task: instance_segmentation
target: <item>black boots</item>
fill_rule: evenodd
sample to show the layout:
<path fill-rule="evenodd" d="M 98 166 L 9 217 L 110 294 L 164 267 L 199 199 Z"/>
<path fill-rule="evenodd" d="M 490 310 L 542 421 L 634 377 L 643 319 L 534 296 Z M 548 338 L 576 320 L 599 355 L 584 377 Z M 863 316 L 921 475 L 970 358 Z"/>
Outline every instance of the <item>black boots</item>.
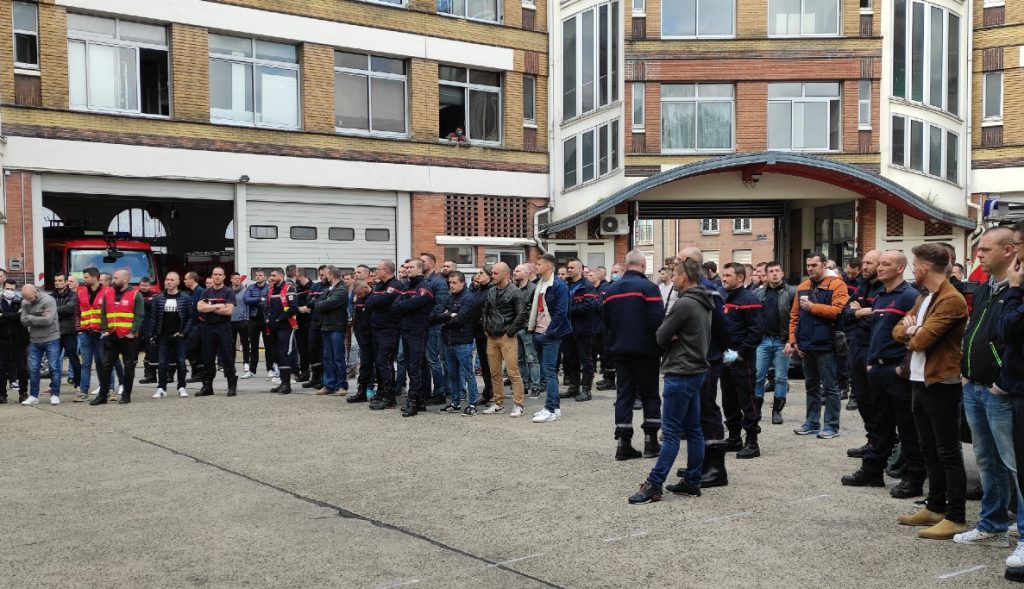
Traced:
<path fill-rule="evenodd" d="M 156 366 L 152 365 L 147 362 L 144 371 L 144 376 L 140 381 L 139 379 L 139 384 L 151 384 L 157 382 L 156 373 Z"/>
<path fill-rule="evenodd" d="M 616 390 L 615 375 L 613 371 L 612 373 L 608 373 L 603 376 L 602 380 L 595 384 L 598 391 Z"/>
<path fill-rule="evenodd" d="M 703 488 L 709 488 L 728 485 L 728 478 L 725 463 L 726 448 L 722 442 L 714 442 L 705 446 L 705 456 L 703 466 L 703 473 L 700 486 Z"/>
<path fill-rule="evenodd" d="M 426 406 L 422 400 L 409 397 L 407 400 L 406 404 L 401 413 L 402 417 L 409 417 L 416 416 L 421 411 L 426 411 Z"/>
<path fill-rule="evenodd" d="M 657 433 L 645 433 L 644 437 L 645 441 L 644 445 L 643 458 L 657 458 L 660 452 L 661 447 L 658 441 Z"/>
<path fill-rule="evenodd" d="M 786 404 L 786 398 L 775 397 L 773 398 L 772 419 L 772 424 L 778 425 L 783 423 L 782 411 Z"/>
<path fill-rule="evenodd" d="M 859 469 L 851 475 L 846 475 L 841 478 L 841 483 L 845 486 L 868 487 L 884 487 L 885 483 L 881 473 L 871 474 L 864 472 L 863 469 Z"/>
<path fill-rule="evenodd" d="M 372 410 L 381 410 L 392 409 L 397 406 L 394 395 L 385 393 L 379 391 L 370 402 L 368 407 Z"/>
<path fill-rule="evenodd" d="M 108 397 L 109 393 L 106 391 L 101 391 L 95 398 L 89 402 L 89 405 L 94 406 L 108 403 Z"/>
<path fill-rule="evenodd" d="M 760 456 L 760 452 L 757 439 L 757 434 L 748 432 L 745 446 L 736 453 L 736 458 L 741 459 L 748 459 L 755 458 Z"/>
<path fill-rule="evenodd" d="M 764 397 L 758 397 L 754 396 L 754 402 L 757 413 L 757 421 L 760 422 L 762 415 L 762 409 L 764 401 Z"/>
<path fill-rule="evenodd" d="M 367 402 L 368 398 L 366 392 L 366 387 L 359 387 L 356 391 L 346 396 L 346 403 L 354 403 Z"/>
<path fill-rule="evenodd" d="M 622 436 L 618 439 L 619 443 L 616 452 L 615 459 L 619 461 L 641 458 L 642 453 L 631 446 L 631 437 Z"/>
<path fill-rule="evenodd" d="M 212 396 L 214 393 L 212 385 L 212 382 L 204 382 L 199 392 L 197 392 L 194 396 L 198 397 L 201 396 Z"/>
<path fill-rule="evenodd" d="M 119 400 L 119 404 L 129 404 L 131 401 L 131 393 L 126 390 L 125 389 L 120 396 Z"/>
<path fill-rule="evenodd" d="M 291 394 L 291 369 L 279 369 L 281 384 L 271 389 L 271 392 L 284 395 L 287 394 Z"/>
<path fill-rule="evenodd" d="M 583 374 L 581 388 L 579 394 L 574 398 L 578 402 L 591 401 L 592 399 L 591 389 L 593 384 L 594 374 Z"/>
<path fill-rule="evenodd" d="M 736 435 L 730 434 L 724 441 L 724 447 L 727 452 L 738 451 L 743 448 L 743 443 L 742 436 L 740 433 L 734 434 Z"/>
<path fill-rule="evenodd" d="M 565 391 L 561 392 L 559 396 L 561 398 L 567 398 L 576 397 L 580 392 L 580 386 L 577 384 L 570 384 Z"/>
<path fill-rule="evenodd" d="M 236 374 L 236 376 L 228 377 L 227 397 L 233 397 L 237 395 L 237 382 L 238 378 Z"/>

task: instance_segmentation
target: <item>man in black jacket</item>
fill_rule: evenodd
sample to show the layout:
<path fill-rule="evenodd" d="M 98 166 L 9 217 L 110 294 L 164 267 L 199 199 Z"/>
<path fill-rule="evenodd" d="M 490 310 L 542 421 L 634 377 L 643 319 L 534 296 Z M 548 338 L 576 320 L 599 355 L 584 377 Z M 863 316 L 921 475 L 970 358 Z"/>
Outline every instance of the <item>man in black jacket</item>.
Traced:
<path fill-rule="evenodd" d="M 175 272 L 168 272 L 164 281 L 164 291 L 154 296 L 151 305 L 152 312 L 146 314 L 146 328 L 152 339 L 158 352 L 158 368 L 157 379 L 158 387 L 152 398 L 166 398 L 169 367 L 177 372 L 177 391 L 179 397 L 189 397 L 186 387 L 186 356 L 189 336 L 194 326 L 194 311 L 189 294 L 179 290 L 179 275 Z"/>
<path fill-rule="evenodd" d="M 315 389 L 320 393 L 324 388 L 324 358 L 322 324 L 322 316 L 315 304 L 322 297 L 330 282 L 325 271 L 326 265 L 321 265 L 318 269 L 318 282 L 310 283 L 308 289 L 298 297 L 299 303 L 299 318 L 308 317 L 307 343 L 308 373 L 303 375 L 308 377 L 307 381 L 302 384 L 302 388 Z"/>
<path fill-rule="evenodd" d="M 396 278 L 396 263 L 391 260 L 381 260 L 377 266 L 377 276 L 372 291 L 366 299 L 364 312 L 371 312 L 370 325 L 377 386 L 376 394 L 369 406 L 372 411 L 396 408 L 395 392 L 396 376 L 394 367 L 400 335 L 401 317 L 393 308 L 393 304 L 406 286 Z"/>
<path fill-rule="evenodd" d="M 738 450 L 736 457 L 741 459 L 760 457 L 758 441 L 760 414 L 763 397 L 758 398 L 753 395 L 756 351 L 763 338 L 763 306 L 754 292 L 744 286 L 746 275 L 745 265 L 737 263 L 726 263 L 722 269 L 721 274 L 722 283 L 727 292 L 726 301 L 723 306 L 723 312 L 728 320 L 735 357 L 727 354 L 722 375 L 722 403 L 729 435 L 726 440 L 727 450 Z M 746 444 L 742 445 L 740 434 L 741 427 L 747 434 Z"/>
<path fill-rule="evenodd" d="M 495 414 L 503 411 L 504 389 L 502 374 L 502 362 L 507 370 L 511 383 L 514 405 L 510 417 L 519 417 L 523 414 L 524 388 L 518 365 L 518 351 L 517 334 L 524 328 L 529 317 L 528 307 L 524 302 L 519 290 L 511 281 L 511 272 L 509 266 L 503 262 L 498 262 L 493 267 L 491 273 L 494 285 L 486 295 L 481 316 L 484 330 L 487 336 L 487 352 L 491 383 L 494 395 L 493 400 L 483 412 L 485 414 Z"/>
<path fill-rule="evenodd" d="M 489 404 L 493 397 L 492 381 L 490 377 L 490 369 L 487 354 L 487 338 L 482 325 L 482 321 L 477 321 L 474 333 L 477 356 L 480 366 L 484 386 L 479 399 L 481 403 Z M 481 302 L 486 298 L 486 294 L 493 286 L 490 266 L 485 265 L 474 276 L 471 288 Z"/>
<path fill-rule="evenodd" d="M 347 391 L 345 338 L 348 322 L 348 291 L 342 280 L 342 273 L 337 267 L 330 265 L 325 268 L 326 277 L 330 280 L 330 286 L 318 297 L 306 304 L 312 306 L 310 310 L 320 318 L 319 330 L 322 335 L 323 387 L 317 394 L 324 395 L 338 394 L 342 390 Z"/>
<path fill-rule="evenodd" d="M 370 323 L 372 314 L 366 306 L 366 301 L 372 289 L 367 283 L 365 279 L 356 279 L 352 286 L 352 331 L 359 348 L 359 364 L 357 376 L 357 390 L 346 397 L 348 403 L 366 402 L 370 395 L 369 390 L 375 386 L 374 368 L 375 362 L 373 351 L 373 332 Z"/>
<path fill-rule="evenodd" d="M 1007 271 L 1008 290 L 1005 307 L 999 321 L 995 335 L 1004 345 L 1000 375 L 993 387 L 993 392 L 999 394 L 1005 393 L 1012 407 L 1012 439 L 1014 448 L 1016 476 L 1018 490 L 1024 489 L 1024 301 L 1022 297 L 1024 286 L 1024 223 L 1019 223 L 1013 227 L 1013 240 L 1016 258 Z M 1016 549 L 1006 560 L 1005 579 L 1024 583 L 1024 540 L 1018 540 Z M 1018 507 L 1018 529 L 1022 524 L 1020 501 Z"/>
<path fill-rule="evenodd" d="M 424 265 L 421 259 L 411 259 L 404 264 L 408 280 L 405 289 L 391 307 L 401 318 L 401 336 L 408 366 L 409 386 L 407 401 L 402 413 L 402 417 L 411 417 L 426 409 L 424 394 L 424 377 L 429 377 L 424 358 L 429 321 L 434 305 L 434 293 L 429 282 L 424 280 Z"/>
<path fill-rule="evenodd" d="M 79 311 L 79 302 L 77 292 L 68 287 L 66 274 L 58 273 L 54 277 L 54 291 L 53 295 L 56 301 L 60 333 L 60 344 L 63 354 L 68 358 L 72 382 L 75 389 L 79 389 L 81 374 L 81 361 L 78 354 L 77 336 Z"/>
<path fill-rule="evenodd" d="M 465 416 L 470 417 L 477 414 L 478 389 L 473 367 L 473 353 L 476 326 L 479 322 L 483 299 L 466 287 L 465 275 L 457 270 L 450 272 L 448 279 L 449 289 L 449 296 L 443 308 L 438 311 L 443 327 L 443 335 L 445 342 L 446 368 L 452 397 L 452 401 L 439 412 L 453 414 L 461 412 Z M 463 410 L 460 405 L 463 389 L 467 394 L 467 407 Z"/>
<path fill-rule="evenodd" d="M 868 398 L 867 351 L 870 343 L 872 314 L 875 298 L 884 288 L 877 275 L 881 252 L 873 250 L 864 254 L 861 264 L 861 273 L 854 289 L 847 288 L 850 293 L 850 301 L 842 314 L 842 324 L 847 334 L 849 371 L 851 386 L 851 403 L 856 402 L 856 408 L 862 417 L 869 439 L 872 435 L 873 419 L 871 402 Z M 870 441 L 861 447 L 848 449 L 847 455 L 854 458 L 863 457 L 870 447 Z M 868 399 L 866 404 L 860 401 Z"/>
<path fill-rule="evenodd" d="M 297 297 L 293 285 L 285 280 L 284 275 L 280 269 L 273 269 L 269 281 L 270 286 L 267 296 L 267 331 L 273 342 L 276 363 L 280 373 L 280 384 L 271 389 L 272 393 L 291 394 L 291 376 L 298 359 L 295 347 L 295 334 L 298 326 L 296 318 L 297 310 Z"/>
<path fill-rule="evenodd" d="M 567 266 L 569 279 L 567 285 L 570 295 L 570 318 L 573 330 L 571 334 L 563 339 L 563 361 L 564 381 L 568 383 L 568 390 L 562 394 L 562 398 L 575 397 L 577 401 L 588 401 L 592 398 L 591 393 L 595 370 L 594 347 L 594 337 L 598 330 L 601 301 L 596 291 L 583 274 L 583 265 L 579 259 L 571 259 Z"/>
<path fill-rule="evenodd" d="M 138 381 L 138 384 L 151 384 L 157 382 L 158 353 L 152 342 L 151 333 L 145 325 L 141 334 L 140 332 L 140 352 L 145 354 L 145 359 L 143 364 L 144 370 L 143 378 Z M 152 301 L 156 293 L 153 291 L 151 278 L 145 276 L 140 278 L 138 285 L 139 291 L 143 298 L 145 316 L 149 316 L 152 311 Z"/>
<path fill-rule="evenodd" d="M 16 374 L 19 388 L 19 402 L 25 401 L 28 396 L 28 375 L 27 352 L 29 338 L 27 330 L 20 321 L 20 313 L 21 301 L 17 299 L 17 283 L 12 279 L 6 279 L 3 285 L 3 295 L 0 299 L 0 403 L 7 403 L 7 386 L 12 377 Z"/>

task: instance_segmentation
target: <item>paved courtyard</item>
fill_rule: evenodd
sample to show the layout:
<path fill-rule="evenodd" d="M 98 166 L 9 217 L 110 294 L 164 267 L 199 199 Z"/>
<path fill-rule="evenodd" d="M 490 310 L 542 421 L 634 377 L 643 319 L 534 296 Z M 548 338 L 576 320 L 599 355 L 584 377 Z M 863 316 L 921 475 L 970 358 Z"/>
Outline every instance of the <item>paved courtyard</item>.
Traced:
<path fill-rule="evenodd" d="M 859 416 L 844 410 L 842 436 L 829 442 L 792 435 L 803 411 L 802 382 L 796 382 L 782 426 L 764 425 L 761 459 L 727 462 L 731 485 L 706 491 L 701 499 L 668 495 L 662 503 L 631 507 L 625 500 L 643 479 L 654 460 L 613 461 L 612 393 L 598 393 L 592 403 L 564 402 L 562 421 L 543 425 L 505 415 L 467 417 L 431 414 L 403 420 L 397 411 L 374 412 L 334 397 L 268 395 L 269 384 L 261 378 L 242 382 L 240 395 L 153 400 L 151 386 L 138 386 L 131 405 L 0 406 L 0 518 L 2 535 L 0 587 L 625 587 L 1000 587 L 1007 550 L 974 548 L 916 539 L 915 530 L 895 525 L 896 515 L 913 510 L 910 500 L 893 500 L 883 490 L 843 488 L 838 479 L 858 466 L 844 451 L 863 442 Z M 969 502 L 968 518 L 977 517 L 978 502 Z M 527 416 L 539 407 L 539 401 L 529 401 Z"/>

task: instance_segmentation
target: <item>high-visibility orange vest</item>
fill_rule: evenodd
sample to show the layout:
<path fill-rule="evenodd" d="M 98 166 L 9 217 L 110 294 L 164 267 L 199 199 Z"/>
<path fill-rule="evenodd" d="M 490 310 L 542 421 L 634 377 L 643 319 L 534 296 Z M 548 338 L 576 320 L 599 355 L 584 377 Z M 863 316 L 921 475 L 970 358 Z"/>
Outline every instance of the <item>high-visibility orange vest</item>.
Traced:
<path fill-rule="evenodd" d="M 90 304 L 90 292 L 87 286 L 83 285 L 78 288 L 77 294 L 79 301 L 80 323 L 80 331 L 101 331 L 101 313 L 102 303 L 105 297 L 105 287 L 101 286 L 98 290 L 94 301 Z"/>
<path fill-rule="evenodd" d="M 115 289 L 110 287 L 105 294 L 105 313 L 108 330 L 112 329 L 117 337 L 124 337 L 131 332 L 134 320 L 134 305 L 135 297 L 138 292 L 138 288 L 130 288 L 123 297 L 118 297 Z"/>
<path fill-rule="evenodd" d="M 274 287 L 268 288 L 268 304 L 267 306 L 269 318 L 269 311 L 274 298 L 276 297 L 280 298 L 283 313 L 287 313 L 290 309 L 287 296 L 289 288 L 289 283 L 282 283 L 280 292 L 276 295 L 273 294 Z M 293 330 L 297 330 L 297 318 L 293 315 L 288 318 L 288 323 Z"/>

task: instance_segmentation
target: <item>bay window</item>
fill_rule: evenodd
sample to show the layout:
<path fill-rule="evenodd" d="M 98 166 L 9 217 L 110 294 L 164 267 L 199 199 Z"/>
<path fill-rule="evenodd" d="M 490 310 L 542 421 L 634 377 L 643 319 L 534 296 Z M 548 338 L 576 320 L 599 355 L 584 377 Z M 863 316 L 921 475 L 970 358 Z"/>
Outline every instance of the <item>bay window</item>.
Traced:
<path fill-rule="evenodd" d="M 661 84 L 662 147 L 664 152 L 685 151 L 720 151 L 733 149 L 734 125 L 735 110 L 734 106 L 735 96 L 734 86 L 729 84 Z"/>
<path fill-rule="evenodd" d="M 735 0 L 662 0 L 662 38 L 688 38 L 731 37 L 735 35 Z"/>
<path fill-rule="evenodd" d="M 615 1 L 591 8 L 574 15 L 562 23 L 563 91 L 563 120 L 568 120 L 619 100 L 619 13 L 619 2 Z"/>
<path fill-rule="evenodd" d="M 501 74 L 494 72 L 440 65 L 439 70 L 439 138 L 448 138 L 461 129 L 465 137 L 472 141 L 499 144 L 501 140 Z"/>
<path fill-rule="evenodd" d="M 335 51 L 335 106 L 336 126 L 339 131 L 379 135 L 404 136 L 407 132 L 407 79 L 406 64 L 403 60 L 379 56 Z"/>
<path fill-rule="evenodd" d="M 614 172 L 619 168 L 618 144 L 619 140 L 619 120 L 612 121 L 570 137 L 563 142 L 563 189 L 586 183 Z"/>
<path fill-rule="evenodd" d="M 21 68 L 38 69 L 39 65 L 38 46 L 38 8 L 35 3 L 23 2 L 12 2 L 13 14 L 14 56 L 15 66 Z"/>
<path fill-rule="evenodd" d="M 926 122 L 901 115 L 893 115 L 892 120 L 892 165 L 949 181 L 956 184 L 959 177 L 959 138 L 956 133 Z"/>
<path fill-rule="evenodd" d="M 959 116 L 960 17 L 947 9 L 924 2 L 909 0 L 894 0 L 894 39 L 893 96 L 940 109 Z"/>
<path fill-rule="evenodd" d="M 275 128 L 294 129 L 299 128 L 299 76 L 298 51 L 295 45 L 253 39 L 211 34 L 209 38 L 211 112 L 211 120 L 216 123 L 236 124 Z"/>
<path fill-rule="evenodd" d="M 826 82 L 774 83 L 768 85 L 768 149 L 802 151 L 840 151 L 841 112 L 839 83 Z"/>
<path fill-rule="evenodd" d="M 840 32 L 840 0 L 769 0 L 769 36 L 838 36 Z"/>

